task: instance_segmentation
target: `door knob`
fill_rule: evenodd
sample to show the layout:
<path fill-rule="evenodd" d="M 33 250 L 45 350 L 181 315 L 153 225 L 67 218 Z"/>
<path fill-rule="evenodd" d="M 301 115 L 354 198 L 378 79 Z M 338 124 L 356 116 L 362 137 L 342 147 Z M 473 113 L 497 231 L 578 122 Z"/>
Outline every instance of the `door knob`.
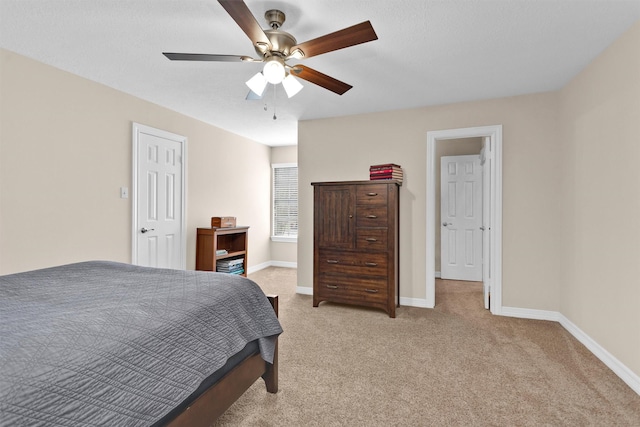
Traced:
<path fill-rule="evenodd" d="M 149 232 L 149 231 L 153 231 L 156 229 L 148 229 L 144 227 L 140 230 L 142 232 L 140 233 L 144 233 L 142 234 Z"/>
<path fill-rule="evenodd" d="M 443 222 L 442 225 L 446 227 L 446 226 L 451 225 L 453 224 L 451 223 Z"/>

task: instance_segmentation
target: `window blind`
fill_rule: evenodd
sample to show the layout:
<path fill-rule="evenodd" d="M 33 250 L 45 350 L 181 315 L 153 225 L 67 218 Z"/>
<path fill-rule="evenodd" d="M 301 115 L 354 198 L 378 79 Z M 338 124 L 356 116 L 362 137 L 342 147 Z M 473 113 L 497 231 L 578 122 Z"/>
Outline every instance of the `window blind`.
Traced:
<path fill-rule="evenodd" d="M 297 166 L 283 166 L 273 165 L 273 236 L 286 237 L 297 237 L 298 231 L 298 171 Z"/>

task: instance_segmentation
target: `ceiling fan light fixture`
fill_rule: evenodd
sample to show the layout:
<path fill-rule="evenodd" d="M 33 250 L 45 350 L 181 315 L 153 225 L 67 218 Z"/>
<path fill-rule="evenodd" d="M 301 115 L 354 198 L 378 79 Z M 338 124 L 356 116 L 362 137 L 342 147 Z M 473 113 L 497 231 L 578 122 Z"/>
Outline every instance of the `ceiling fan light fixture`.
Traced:
<path fill-rule="evenodd" d="M 279 57 L 275 56 L 268 59 L 264 67 L 263 72 L 266 81 L 272 84 L 277 84 L 282 82 L 285 77 L 286 72 L 285 71 L 284 61 Z"/>
<path fill-rule="evenodd" d="M 250 89 L 250 90 L 256 94 L 260 97 L 263 93 L 268 83 L 265 77 L 262 72 L 259 72 L 246 82 L 246 84 Z"/>
<path fill-rule="evenodd" d="M 281 82 L 287 94 L 288 98 L 295 96 L 304 86 L 294 77 L 290 74 Z"/>

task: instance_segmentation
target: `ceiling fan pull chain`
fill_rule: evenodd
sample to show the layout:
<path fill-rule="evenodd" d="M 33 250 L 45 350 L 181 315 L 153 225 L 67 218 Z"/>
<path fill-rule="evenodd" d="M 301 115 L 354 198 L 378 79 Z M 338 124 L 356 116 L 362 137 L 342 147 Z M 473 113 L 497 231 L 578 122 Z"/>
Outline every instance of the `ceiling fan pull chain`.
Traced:
<path fill-rule="evenodd" d="M 275 120 L 277 119 L 276 112 L 276 85 L 273 85 L 274 91 L 274 111 L 273 120 Z"/>

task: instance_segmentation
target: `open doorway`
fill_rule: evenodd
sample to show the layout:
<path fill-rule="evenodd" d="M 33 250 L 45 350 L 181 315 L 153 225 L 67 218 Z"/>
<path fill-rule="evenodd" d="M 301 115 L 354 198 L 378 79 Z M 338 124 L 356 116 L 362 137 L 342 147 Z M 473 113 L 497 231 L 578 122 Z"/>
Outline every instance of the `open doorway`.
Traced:
<path fill-rule="evenodd" d="M 483 203 L 485 207 L 483 214 L 483 240 L 492 244 L 483 244 L 483 283 L 491 291 L 490 309 L 493 314 L 500 314 L 502 305 L 501 292 L 501 276 L 502 190 L 502 125 L 427 132 L 427 220 L 426 227 L 427 233 L 426 240 L 427 244 L 426 253 L 426 306 L 435 307 L 436 301 L 435 292 L 436 262 L 440 260 L 436 246 L 438 231 L 440 224 L 437 213 L 439 209 L 437 184 L 439 171 L 437 165 L 440 161 L 437 152 L 438 146 L 442 147 L 446 144 L 454 144 L 461 139 L 477 138 L 481 142 L 484 165 L 487 172 L 484 176 L 485 183 L 483 194 Z"/>
<path fill-rule="evenodd" d="M 489 310 L 489 286 L 484 287 L 483 278 L 483 166 L 480 158 L 486 138 L 474 137 L 436 142 L 436 199 L 435 256 L 436 282 L 436 299 L 438 306 L 461 305 L 452 309 L 464 307 L 468 309 L 473 301 L 472 307 L 482 307 Z"/>
<path fill-rule="evenodd" d="M 452 280 L 482 281 L 482 169 L 480 158 L 483 142 L 483 137 L 457 139 L 441 142 L 436 141 L 436 208 L 435 265 L 436 277 Z"/>

